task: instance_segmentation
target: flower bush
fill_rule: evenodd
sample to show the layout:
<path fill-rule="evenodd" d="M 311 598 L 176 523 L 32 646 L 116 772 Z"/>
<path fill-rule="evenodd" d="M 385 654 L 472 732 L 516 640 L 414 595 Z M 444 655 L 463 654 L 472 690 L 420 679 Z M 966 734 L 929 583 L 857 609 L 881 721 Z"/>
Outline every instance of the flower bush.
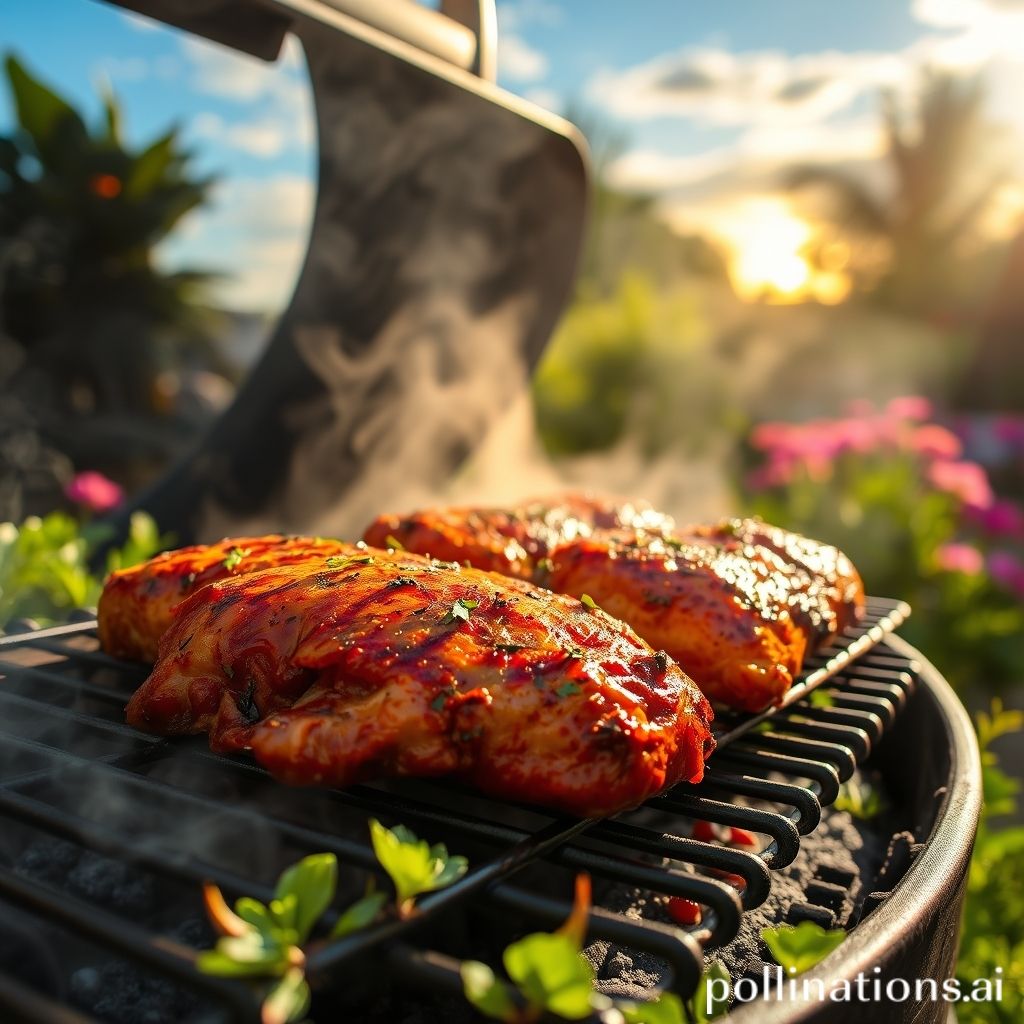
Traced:
<path fill-rule="evenodd" d="M 54 511 L 43 517 L 30 517 L 19 525 L 9 522 L 0 523 L 0 632 L 14 618 L 30 618 L 44 625 L 63 620 L 72 610 L 94 608 L 101 590 L 104 573 L 95 567 L 100 548 L 110 540 L 111 530 L 106 524 L 83 522 L 62 511 Z M 170 538 L 161 536 L 153 519 L 145 513 L 137 512 L 131 516 L 128 536 L 122 546 L 107 553 L 104 565 L 106 571 L 136 564 L 169 545 Z"/>
<path fill-rule="evenodd" d="M 880 409 L 866 403 L 854 403 L 846 416 L 800 423 L 763 423 L 754 429 L 749 444 L 749 469 L 741 485 L 745 507 L 768 520 L 835 543 L 848 553 L 862 571 L 868 592 L 907 599 L 915 611 L 903 634 L 928 653 L 955 685 L 997 686 L 1024 680 L 1024 508 L 995 493 L 985 467 L 966 457 L 959 434 L 933 421 L 930 404 L 919 396 L 896 399 Z"/>

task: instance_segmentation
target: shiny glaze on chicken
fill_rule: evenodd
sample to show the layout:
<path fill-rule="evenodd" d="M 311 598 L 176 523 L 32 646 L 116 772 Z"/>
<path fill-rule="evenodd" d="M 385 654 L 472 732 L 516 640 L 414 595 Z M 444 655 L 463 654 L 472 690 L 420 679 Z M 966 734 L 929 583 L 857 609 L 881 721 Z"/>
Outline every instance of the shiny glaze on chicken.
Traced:
<path fill-rule="evenodd" d="M 554 547 L 565 542 L 590 536 L 595 530 L 628 529 L 657 533 L 669 532 L 676 525 L 670 517 L 657 512 L 642 502 L 617 501 L 586 494 L 571 493 L 552 499 L 530 501 L 514 509 L 461 507 L 424 509 L 404 516 L 389 514 L 379 516 L 364 532 L 364 541 L 383 549 L 395 540 L 406 550 L 458 562 L 522 579 L 535 580 Z"/>
<path fill-rule="evenodd" d="M 712 747 L 710 706 L 686 675 L 664 653 L 655 653 L 625 625 L 568 597 L 531 589 L 530 584 L 413 555 L 368 549 L 354 557 L 271 569 L 213 583 L 185 601 L 161 642 L 158 665 L 127 706 L 130 723 L 161 735 L 209 731 L 211 747 L 219 751 L 248 750 L 277 777 L 292 784 L 344 785 L 363 779 L 389 775 L 456 776 L 493 795 L 542 804 L 587 816 L 607 815 L 634 805 L 679 780 L 698 781 Z"/>
<path fill-rule="evenodd" d="M 408 550 L 435 552 L 526 578 L 552 590 L 578 597 L 590 595 L 610 614 L 628 622 L 650 645 L 668 652 L 712 699 L 742 710 L 755 711 L 778 702 L 800 672 L 805 654 L 824 644 L 855 620 L 863 606 L 863 586 L 849 560 L 834 548 L 754 520 L 727 520 L 713 525 L 676 527 L 672 519 L 636 502 L 622 503 L 573 495 L 564 501 L 534 502 L 514 511 L 459 509 L 424 510 L 408 516 L 382 516 L 367 530 L 366 539 L 373 542 L 383 530 Z"/>
<path fill-rule="evenodd" d="M 354 552 L 355 548 L 340 541 L 306 537 L 271 535 L 259 537 L 228 538 L 214 544 L 191 546 L 160 554 L 141 564 L 112 573 L 106 582 L 98 604 L 98 631 L 103 650 L 114 656 L 150 662 L 156 659 L 159 639 L 172 622 L 175 608 L 191 594 L 216 580 L 261 569 Z"/>

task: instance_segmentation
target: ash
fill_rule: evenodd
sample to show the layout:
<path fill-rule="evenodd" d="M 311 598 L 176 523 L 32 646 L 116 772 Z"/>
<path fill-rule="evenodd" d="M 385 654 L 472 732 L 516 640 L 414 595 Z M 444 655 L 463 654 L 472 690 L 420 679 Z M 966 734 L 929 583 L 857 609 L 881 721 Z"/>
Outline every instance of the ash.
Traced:
<path fill-rule="evenodd" d="M 790 866 L 772 870 L 771 894 L 763 905 L 743 912 L 741 929 L 732 941 L 720 949 L 707 951 L 707 963 L 722 962 L 734 980 L 747 976 L 760 984 L 765 963 L 775 965 L 761 937 L 761 928 L 810 920 L 826 928 L 850 928 L 882 901 L 907 868 L 918 849 L 913 836 L 899 830 L 898 820 L 890 811 L 870 820 L 859 820 L 847 812 L 825 807 L 818 829 L 801 839 L 799 854 Z M 598 940 L 585 947 L 584 953 L 598 975 L 598 989 L 609 996 L 640 998 L 670 982 L 668 965 L 652 955 Z M 667 897 L 624 885 L 614 885 L 599 893 L 600 905 L 631 918 L 673 923 L 667 911 Z"/>

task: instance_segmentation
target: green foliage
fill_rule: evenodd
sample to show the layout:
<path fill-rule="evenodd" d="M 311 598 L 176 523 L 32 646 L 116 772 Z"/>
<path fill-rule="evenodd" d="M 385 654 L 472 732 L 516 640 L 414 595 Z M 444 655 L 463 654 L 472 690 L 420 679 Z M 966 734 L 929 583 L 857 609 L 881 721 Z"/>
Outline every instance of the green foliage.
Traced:
<path fill-rule="evenodd" d="M 0 524 L 0 630 L 10 619 L 28 617 L 47 625 L 60 620 L 66 613 L 78 608 L 95 608 L 102 586 L 102 577 L 91 572 L 90 563 L 97 548 L 110 537 L 109 528 L 96 524 L 83 524 L 64 512 L 53 512 L 42 518 L 30 517 L 19 526 L 9 522 Z M 131 516 L 128 538 L 123 546 L 108 554 L 108 570 L 122 568 L 142 561 L 168 545 L 170 538 L 160 535 L 154 520 L 145 513 L 137 512 Z"/>
<path fill-rule="evenodd" d="M 857 818 L 863 820 L 869 820 L 881 814 L 887 807 L 880 791 L 869 783 L 855 776 L 842 785 L 834 806 L 838 810 L 845 811 Z"/>
<path fill-rule="evenodd" d="M 992 829 L 992 818 L 1015 813 L 1018 784 L 999 769 L 995 753 L 989 747 L 999 737 L 1020 732 L 1024 724 L 1024 713 L 1004 709 L 1000 701 L 993 700 L 990 713 L 982 712 L 975 717 L 984 776 L 985 797 L 968 880 L 968 888 L 961 930 L 961 946 L 956 975 L 967 988 L 979 978 L 994 978 L 997 966 L 1004 972 L 1003 1000 L 995 1003 L 957 1003 L 957 1017 L 961 1024 L 1011 1024 L 1024 1019 L 1024 827 Z"/>
<path fill-rule="evenodd" d="M 731 989 L 731 976 L 727 968 L 721 962 L 715 962 L 705 971 L 694 997 L 692 1009 L 692 1015 L 696 1024 L 716 1019 L 725 1015 L 728 1011 L 728 998 L 718 998 L 714 993 L 714 982 L 723 982 Z M 708 1009 L 709 995 L 708 989 L 711 988 L 711 1007 Z"/>
<path fill-rule="evenodd" d="M 268 905 L 248 896 L 237 899 L 233 912 L 227 906 L 219 889 L 211 885 L 205 886 L 204 895 L 211 922 L 222 934 L 214 949 L 199 953 L 196 966 L 203 972 L 224 977 L 273 979 L 262 1004 L 262 1024 L 285 1024 L 302 1019 L 309 1008 L 311 995 L 304 973 L 305 955 L 300 947 L 309 940 L 315 926 L 334 899 L 337 881 L 337 862 L 334 853 L 309 855 L 284 871 L 278 879 L 273 897 Z M 351 906 L 339 919 L 331 933 L 333 939 L 371 924 L 380 910 L 384 900 L 372 892 Z"/>
<path fill-rule="evenodd" d="M 465 857 L 449 854 L 444 844 L 431 845 L 420 839 L 406 827 L 400 825 L 391 830 L 375 820 L 370 820 L 372 845 L 378 860 L 391 879 L 396 891 L 396 901 L 401 912 L 408 913 L 416 896 L 448 886 L 466 872 L 468 863 Z"/>
<path fill-rule="evenodd" d="M 621 1003 L 618 1007 L 627 1024 L 687 1024 L 682 1001 L 674 993 L 664 992 L 656 1000 L 639 1003 Z M 701 989 L 694 1001 L 698 1009 L 693 1019 L 698 1022 L 710 1019 L 706 1014 L 700 1015 L 705 1005 L 698 999 Z"/>
<path fill-rule="evenodd" d="M 207 339 L 210 314 L 197 303 L 210 276 L 194 269 L 166 273 L 154 261 L 153 249 L 177 227 L 184 216 L 207 201 L 215 179 L 198 176 L 177 127 L 140 146 L 129 145 L 122 133 L 122 114 L 115 95 L 103 95 L 103 118 L 91 127 L 73 106 L 10 53 L 3 65 L 16 119 L 14 130 L 0 142 L 0 331 L 21 349 L 3 385 L 16 394 L 26 380 L 33 384 L 32 416 L 77 463 L 125 459 L 124 443 L 114 446 L 92 416 L 161 416 L 154 383 L 160 371 L 180 363 L 182 349 L 190 348 L 211 363 L 216 359 Z M 119 421 L 120 433 L 141 451 L 171 444 L 166 435 L 159 443 L 152 432 L 127 432 Z"/>
<path fill-rule="evenodd" d="M 303 1019 L 309 1008 L 311 1001 L 311 992 L 303 970 L 299 967 L 291 967 L 266 997 L 262 1005 L 261 1024 L 289 1024 Z"/>
<path fill-rule="evenodd" d="M 704 442 L 731 417 L 733 408 L 724 400 L 729 371 L 720 368 L 707 348 L 708 332 L 703 310 L 707 298 L 695 290 L 658 291 L 652 278 L 636 270 L 624 274 L 614 290 L 604 296 L 581 294 L 566 313 L 534 376 L 533 391 L 536 421 L 546 449 L 556 456 L 603 450 L 627 439 L 637 443 L 644 455 L 655 455 L 682 444 L 693 446 Z"/>
<path fill-rule="evenodd" d="M 842 929 L 826 930 L 811 921 L 803 921 L 795 926 L 785 925 L 762 929 L 761 936 L 777 963 L 788 972 L 802 973 L 812 968 L 842 944 L 848 934 Z"/>

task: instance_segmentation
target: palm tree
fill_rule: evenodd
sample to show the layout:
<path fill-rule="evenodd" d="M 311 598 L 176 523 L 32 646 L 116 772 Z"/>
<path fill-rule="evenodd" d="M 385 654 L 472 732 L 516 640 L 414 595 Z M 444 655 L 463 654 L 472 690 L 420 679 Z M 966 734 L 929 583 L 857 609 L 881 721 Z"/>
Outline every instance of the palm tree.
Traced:
<path fill-rule="evenodd" d="M 926 71 L 915 112 L 902 108 L 891 91 L 883 94 L 883 112 L 891 186 L 887 195 L 872 190 L 861 178 L 842 170 L 813 165 L 796 168 L 787 174 L 790 188 L 820 187 L 832 201 L 837 222 L 848 230 L 883 240 L 889 249 L 888 267 L 878 284 L 878 296 L 895 307 L 916 313 L 937 312 L 971 291 L 965 286 L 963 261 L 956 255 L 962 244 L 974 232 L 995 188 L 1007 178 L 1006 169 L 990 161 L 986 171 L 986 155 L 993 131 L 983 118 L 984 89 L 980 79 Z"/>
<path fill-rule="evenodd" d="M 207 200 L 213 178 L 194 178 L 190 168 L 191 154 L 182 148 L 177 127 L 137 150 L 127 146 L 122 137 L 120 108 L 112 93 L 104 96 L 104 122 L 91 130 L 67 101 L 30 74 L 13 55 L 4 64 L 18 122 L 13 134 L 0 139 L 0 330 L 22 349 L 28 364 L 49 368 L 59 405 L 101 411 L 151 411 L 152 382 L 164 357 L 158 337 L 169 328 L 184 328 L 201 336 L 195 300 L 208 275 L 195 271 L 165 273 L 154 266 L 153 248 L 174 229 L 184 215 Z"/>

